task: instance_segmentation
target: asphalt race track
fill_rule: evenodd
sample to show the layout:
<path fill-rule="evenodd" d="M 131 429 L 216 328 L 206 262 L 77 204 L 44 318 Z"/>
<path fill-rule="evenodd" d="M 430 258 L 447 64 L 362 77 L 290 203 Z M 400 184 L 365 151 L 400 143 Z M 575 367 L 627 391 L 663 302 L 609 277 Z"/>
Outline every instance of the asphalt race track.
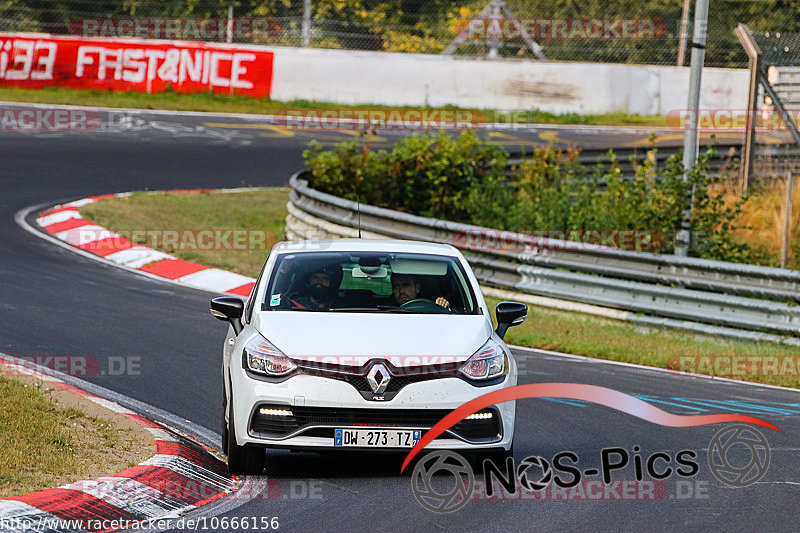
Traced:
<path fill-rule="evenodd" d="M 220 355 L 225 326 L 208 313 L 208 294 L 139 276 L 88 259 L 30 235 L 15 223 L 14 214 L 25 207 L 50 205 L 87 196 L 133 190 L 285 185 L 290 174 L 301 168 L 301 154 L 308 136 L 276 134 L 271 130 L 208 126 L 231 120 L 142 113 L 132 126 L 85 132 L 0 132 L 0 352 L 23 357 L 88 355 L 101 362 L 120 357 L 137 363 L 133 375 L 98 374 L 87 380 L 162 409 L 219 433 L 221 399 Z M 693 478 L 665 478 L 666 490 L 655 499 L 617 498 L 601 490 L 601 498 L 559 497 L 555 500 L 471 501 L 455 514 L 437 514 L 422 509 L 412 494 L 409 475 L 399 475 L 400 459 L 376 455 L 332 456 L 275 452 L 269 455 L 267 488 L 260 494 L 239 495 L 198 512 L 201 517 L 222 509 L 226 517 L 278 517 L 281 531 L 455 531 L 716 529 L 730 531 L 794 529 L 800 515 L 800 393 L 698 378 L 527 351 L 520 355 L 521 383 L 568 382 L 599 385 L 645 398 L 668 412 L 679 414 L 742 413 L 762 418 L 783 429 L 782 433 L 759 427 L 772 449 L 769 469 L 759 482 L 744 488 L 728 488 L 713 475 L 707 463 L 707 446 L 721 425 L 692 428 L 666 428 L 604 407 L 575 401 L 523 400 L 517 403 L 516 461 L 533 454 L 549 459 L 563 450 L 579 455 L 581 470 L 599 467 L 603 447 L 639 448 L 643 461 L 656 452 L 695 451 L 700 469 Z M 614 473 L 614 480 L 634 480 L 633 464 Z M 565 127 L 563 135 L 578 135 Z"/>

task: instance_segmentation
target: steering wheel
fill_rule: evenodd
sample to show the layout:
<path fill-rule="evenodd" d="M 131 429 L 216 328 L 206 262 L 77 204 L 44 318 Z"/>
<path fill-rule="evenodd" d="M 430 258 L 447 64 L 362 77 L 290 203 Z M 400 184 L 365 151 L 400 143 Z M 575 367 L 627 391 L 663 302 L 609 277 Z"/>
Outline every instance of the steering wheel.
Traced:
<path fill-rule="evenodd" d="M 422 298 L 417 298 L 408 301 L 399 306 L 399 308 L 411 311 L 417 311 L 425 313 L 451 313 L 450 309 L 441 306 L 430 300 Z"/>

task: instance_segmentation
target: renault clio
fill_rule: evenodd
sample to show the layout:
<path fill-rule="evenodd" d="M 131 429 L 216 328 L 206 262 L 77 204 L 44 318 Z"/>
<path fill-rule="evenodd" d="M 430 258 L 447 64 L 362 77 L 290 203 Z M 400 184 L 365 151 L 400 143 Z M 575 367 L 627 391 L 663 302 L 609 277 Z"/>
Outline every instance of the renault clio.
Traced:
<path fill-rule="evenodd" d="M 463 255 L 452 246 L 396 240 L 340 240 L 279 243 L 272 250 L 247 301 L 234 297 L 221 297 L 211 300 L 211 314 L 230 323 L 223 351 L 223 447 L 231 473 L 256 474 L 264 469 L 266 447 L 310 451 L 346 449 L 401 451 L 413 447 L 425 432 L 452 410 L 483 394 L 517 384 L 517 363 L 502 339 L 508 327 L 521 323 L 528 313 L 525 304 L 502 302 L 496 307 L 497 330 L 475 276 Z M 505 455 L 511 451 L 514 434 L 515 404 L 511 401 L 484 409 L 464 419 L 427 447 Z"/>

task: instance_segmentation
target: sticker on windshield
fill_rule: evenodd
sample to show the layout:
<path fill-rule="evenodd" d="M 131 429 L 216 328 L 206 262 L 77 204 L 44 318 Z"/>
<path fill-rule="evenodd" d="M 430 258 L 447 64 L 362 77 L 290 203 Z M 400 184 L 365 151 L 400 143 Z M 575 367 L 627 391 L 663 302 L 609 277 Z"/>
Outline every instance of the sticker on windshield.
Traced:
<path fill-rule="evenodd" d="M 271 296 L 270 305 L 271 306 L 275 306 L 280 305 L 281 299 L 281 294 L 275 294 Z"/>

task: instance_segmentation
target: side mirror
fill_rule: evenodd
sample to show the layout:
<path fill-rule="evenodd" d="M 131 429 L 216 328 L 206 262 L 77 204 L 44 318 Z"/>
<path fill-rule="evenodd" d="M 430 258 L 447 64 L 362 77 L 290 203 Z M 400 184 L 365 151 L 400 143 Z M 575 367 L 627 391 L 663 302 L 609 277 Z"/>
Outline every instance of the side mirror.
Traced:
<path fill-rule="evenodd" d="M 502 339 L 509 327 L 523 323 L 527 317 L 527 305 L 516 302 L 500 302 L 496 308 L 496 316 L 498 325 L 496 332 Z"/>
<path fill-rule="evenodd" d="M 236 297 L 218 297 L 210 300 L 210 311 L 213 316 L 221 320 L 229 322 L 237 335 L 242 331 L 243 327 L 241 319 L 243 315 L 245 302 L 241 299 Z"/>

